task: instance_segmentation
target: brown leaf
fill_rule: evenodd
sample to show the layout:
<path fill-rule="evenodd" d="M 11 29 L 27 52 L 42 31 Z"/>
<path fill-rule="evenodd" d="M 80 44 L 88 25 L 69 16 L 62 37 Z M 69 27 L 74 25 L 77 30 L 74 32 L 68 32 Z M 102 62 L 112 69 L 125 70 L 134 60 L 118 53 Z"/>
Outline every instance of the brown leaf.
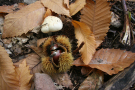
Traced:
<path fill-rule="evenodd" d="M 64 0 L 64 3 L 69 10 L 69 0 Z"/>
<path fill-rule="evenodd" d="M 11 90 L 15 89 L 18 85 L 18 82 L 16 81 L 15 72 L 14 68 L 15 68 L 13 65 L 13 63 L 11 59 L 4 48 L 0 46 L 0 90 Z"/>
<path fill-rule="evenodd" d="M 66 73 L 62 73 L 64 74 L 59 74 L 52 76 L 53 79 L 57 84 L 62 85 L 68 88 L 68 86 L 71 90 L 73 87 L 73 85 L 68 74 Z"/>
<path fill-rule="evenodd" d="M 111 14 L 109 4 L 106 0 L 96 0 L 96 4 L 95 2 L 91 0 L 87 0 L 87 2 L 85 3 L 87 3 L 81 12 L 82 16 L 81 14 L 81 18 L 80 21 L 83 22 L 88 25 L 93 32 L 94 36 L 95 34 L 96 43 L 96 47 L 97 47 L 101 44 L 104 39 L 104 36 L 105 38 L 107 32 L 108 32 L 111 19 Z"/>
<path fill-rule="evenodd" d="M 28 56 L 25 58 L 26 62 L 29 67 L 29 69 L 31 70 L 31 72 L 33 75 L 35 73 L 41 72 L 41 63 L 39 63 L 40 62 L 40 57 L 36 54 L 33 53 L 32 54 L 28 54 Z M 20 63 L 22 63 L 23 60 L 24 60 L 23 58 L 22 60 L 19 61 L 18 63 L 14 63 L 15 66 L 18 67 Z M 39 63 L 39 64 L 38 63 Z M 37 65 L 37 66 L 36 66 Z M 35 66 L 35 67 L 34 66 Z M 34 68 L 33 67 L 34 67 Z M 33 68 L 33 69 L 32 68 Z"/>
<path fill-rule="evenodd" d="M 94 69 L 90 67 L 82 67 L 81 71 L 82 75 L 84 75 L 88 76 Z"/>
<path fill-rule="evenodd" d="M 135 61 L 135 53 L 133 53 L 129 51 L 122 50 L 116 49 L 100 49 L 102 50 L 97 51 L 94 56 L 90 63 L 89 64 L 90 67 L 92 68 L 96 68 L 101 70 L 109 74 L 109 75 L 116 74 L 120 71 L 124 70 L 124 68 L 128 67 L 129 65 Z"/>
<path fill-rule="evenodd" d="M 35 53 L 41 57 L 43 57 L 44 56 L 43 51 L 43 49 L 39 47 L 31 46 L 30 47 Z"/>
<path fill-rule="evenodd" d="M 103 73 L 100 71 L 96 71 L 94 72 L 85 79 L 84 81 L 80 86 L 78 90 L 98 90 L 98 88 L 102 85 L 103 81 Z"/>
<path fill-rule="evenodd" d="M 89 27 L 85 24 L 81 22 L 76 21 L 72 21 L 73 24 L 75 28 L 75 36 L 78 40 L 78 47 L 83 41 L 84 43 L 84 44 L 80 51 L 80 52 L 82 55 L 83 62 L 86 64 L 89 64 L 90 60 L 91 62 L 92 57 L 95 52 L 96 47 L 95 44 L 96 46 L 95 38 L 92 32 Z"/>
<path fill-rule="evenodd" d="M 5 6 L 7 5 L 0 6 L 0 13 L 12 13 L 21 9 L 25 7 L 27 5 L 23 3 L 18 3 L 20 4 L 15 4 L 11 6 Z"/>
<path fill-rule="evenodd" d="M 19 86 L 17 90 L 29 90 L 31 86 L 31 84 L 29 83 L 32 76 L 31 74 L 30 76 L 30 73 L 29 66 L 26 66 L 26 60 L 23 60 L 21 64 L 20 64 L 18 68 L 15 68 L 17 76 L 16 77 L 19 82 Z"/>
<path fill-rule="evenodd" d="M 49 8 L 50 9 L 56 13 L 58 14 L 62 14 L 67 16 L 70 17 L 69 10 L 65 8 L 67 7 L 64 6 L 64 1 L 62 0 L 41 0 L 41 1 L 45 7 Z"/>
<path fill-rule="evenodd" d="M 86 3 L 86 0 L 77 0 L 73 3 L 71 3 L 69 7 L 70 11 L 70 15 L 73 16 L 74 15 L 83 8 Z"/>
<path fill-rule="evenodd" d="M 48 8 L 44 16 L 45 19 L 47 16 L 51 16 L 52 14 L 51 10 L 49 9 Z"/>
<path fill-rule="evenodd" d="M 17 12 L 8 14 L 5 18 L 4 25 L 3 29 L 4 27 L 4 29 L 2 37 L 4 38 L 6 37 L 10 37 L 19 36 L 23 34 L 24 32 L 25 34 L 30 30 L 31 30 L 35 27 L 41 24 L 42 23 L 45 12 L 45 9 L 43 5 L 42 5 L 40 1 L 38 1 L 34 3 L 29 5 L 18 11 Z"/>
<path fill-rule="evenodd" d="M 48 38 L 41 38 L 43 39 L 38 39 L 37 42 L 37 47 L 38 47 Z"/>

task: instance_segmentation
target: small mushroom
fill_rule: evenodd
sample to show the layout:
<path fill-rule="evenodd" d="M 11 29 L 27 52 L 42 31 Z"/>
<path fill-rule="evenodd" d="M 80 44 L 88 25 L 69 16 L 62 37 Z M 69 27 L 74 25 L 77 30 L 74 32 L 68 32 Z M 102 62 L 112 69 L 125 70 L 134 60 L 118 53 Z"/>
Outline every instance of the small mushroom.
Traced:
<path fill-rule="evenodd" d="M 49 16 L 45 18 L 43 24 L 42 22 L 42 26 L 41 30 L 44 34 L 45 33 L 51 34 L 51 32 L 55 32 L 61 30 L 63 26 L 63 23 L 62 22 L 58 17 L 54 16 Z"/>

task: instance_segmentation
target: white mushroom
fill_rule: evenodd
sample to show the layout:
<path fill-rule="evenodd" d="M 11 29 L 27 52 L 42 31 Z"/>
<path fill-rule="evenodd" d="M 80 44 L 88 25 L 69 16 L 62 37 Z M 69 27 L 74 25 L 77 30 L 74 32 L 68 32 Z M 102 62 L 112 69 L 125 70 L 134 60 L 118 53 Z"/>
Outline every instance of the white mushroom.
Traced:
<path fill-rule="evenodd" d="M 62 21 L 57 17 L 53 16 L 49 16 L 45 18 L 43 24 L 42 22 L 42 26 L 41 31 L 44 33 L 49 33 L 58 31 L 62 29 L 63 25 Z"/>

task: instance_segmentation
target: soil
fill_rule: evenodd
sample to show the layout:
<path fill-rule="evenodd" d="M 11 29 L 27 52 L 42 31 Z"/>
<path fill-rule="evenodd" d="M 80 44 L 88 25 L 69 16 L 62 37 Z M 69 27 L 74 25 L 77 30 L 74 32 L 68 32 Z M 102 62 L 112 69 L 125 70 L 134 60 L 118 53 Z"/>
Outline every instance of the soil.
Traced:
<path fill-rule="evenodd" d="M 122 7 L 121 2 L 117 1 L 118 2 L 110 2 L 111 4 L 111 11 L 118 15 L 121 18 L 119 18 L 122 24 L 123 25 L 118 28 L 117 28 L 111 25 L 106 37 L 105 38 L 103 42 L 98 48 L 97 50 L 103 48 L 110 48 L 121 49 L 125 49 L 129 51 L 135 52 L 135 46 L 133 42 L 135 41 L 132 38 L 132 45 L 130 46 L 121 44 L 120 42 L 121 38 L 121 33 L 123 32 L 124 16 Z M 74 87 L 75 87 L 75 90 L 77 90 L 78 89 L 80 84 L 84 81 L 87 76 L 81 74 L 81 68 L 83 67 L 76 67 L 74 65 L 68 73 L 69 74 Z M 74 29 L 74 28 L 71 22 L 66 21 L 64 22 L 64 26 L 63 30 L 60 31 L 52 34 L 53 35 L 62 35 L 60 34 L 68 36 L 70 39 L 71 40 L 75 42 L 72 42 L 73 48 L 71 49 L 75 50 L 77 47 L 77 40 L 75 38 L 74 31 L 73 33 Z M 12 4 L 23 2 L 23 0 L 1 0 L 0 2 L 0 6 L 5 5 L 14 5 Z M 126 2 L 128 10 L 130 11 L 133 18 L 135 18 L 134 13 L 135 15 L 135 2 L 133 2 L 129 1 L 131 2 Z M 31 51 L 27 53 L 23 53 L 16 55 L 11 55 L 10 57 L 13 59 L 17 59 L 19 57 L 29 53 L 33 52 L 32 49 Z M 47 33 L 46 35 L 41 33 L 37 34 L 39 35 L 35 34 L 32 35 L 38 39 L 45 37 L 48 37 Z M 80 15 L 82 13 L 78 12 L 76 15 L 72 16 L 73 19 L 79 21 Z M 104 82 L 108 81 L 111 77 L 113 77 L 114 76 L 109 76 L 109 75 L 105 73 L 104 75 L 105 79 L 104 77 Z M 135 28 L 134 23 L 135 25 L 135 20 L 131 20 L 131 27 L 132 25 L 134 31 Z M 75 59 L 79 57 L 81 55 L 78 53 L 74 56 L 75 58 Z M 134 90 L 131 88 L 134 88 L 135 84 L 129 89 Z M 71 90 L 68 88 L 64 88 L 64 90 Z M 76 0 L 72 0 L 74 1 L 69 3 L 72 3 Z M 27 50 L 30 48 L 24 48 Z M 66 30 L 68 31 L 65 31 Z"/>

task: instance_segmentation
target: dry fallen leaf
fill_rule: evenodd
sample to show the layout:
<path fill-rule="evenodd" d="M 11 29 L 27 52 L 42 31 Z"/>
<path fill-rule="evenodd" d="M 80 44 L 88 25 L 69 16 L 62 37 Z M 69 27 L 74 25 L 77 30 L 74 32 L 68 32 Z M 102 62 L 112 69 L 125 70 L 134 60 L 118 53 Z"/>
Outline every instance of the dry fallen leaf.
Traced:
<path fill-rule="evenodd" d="M 44 17 L 45 19 L 47 16 L 51 16 L 52 14 L 51 10 L 49 9 L 47 9 L 45 14 Z"/>
<path fill-rule="evenodd" d="M 134 57 L 135 59 L 135 53 L 133 53 L 129 51 L 122 50 L 116 49 L 101 49 L 97 51 L 93 57 L 90 63 L 88 64 L 90 65 L 86 65 L 82 62 L 83 61 L 79 59 L 75 60 L 73 64 L 77 66 L 88 66 L 92 68 L 96 68 L 105 72 L 109 74 L 109 75 L 116 74 L 120 71 L 125 70 L 123 69 L 127 67 L 131 65 L 129 64 L 131 64 L 135 61 Z"/>
<path fill-rule="evenodd" d="M 5 6 L 7 5 L 0 6 L 0 13 L 12 13 L 21 9 L 25 7 L 27 5 L 23 3 L 18 3 L 20 4 L 15 4 L 11 6 Z"/>
<path fill-rule="evenodd" d="M 87 2 L 85 3 L 87 3 L 81 12 L 82 16 L 81 14 L 81 17 L 80 21 L 83 22 L 88 25 L 93 32 L 94 36 L 95 34 L 96 43 L 96 47 L 97 47 L 101 44 L 104 39 L 104 36 L 105 38 L 107 31 L 108 33 L 110 23 L 111 21 L 111 14 L 109 4 L 106 0 L 96 0 L 96 4 L 95 2 L 91 0 L 87 0 Z"/>
<path fill-rule="evenodd" d="M 64 3 L 69 10 L 69 0 L 64 0 Z"/>
<path fill-rule="evenodd" d="M 41 1 L 45 7 L 49 8 L 50 9 L 56 13 L 58 14 L 62 14 L 67 16 L 70 17 L 69 10 L 65 7 L 64 2 L 63 0 L 41 0 Z"/>
<path fill-rule="evenodd" d="M 98 88 L 102 85 L 103 81 L 103 75 L 104 77 L 103 72 L 96 70 L 98 71 L 95 71 L 85 79 L 83 83 L 82 82 L 78 90 L 98 90 Z"/>
<path fill-rule="evenodd" d="M 62 85 L 68 88 L 72 89 L 73 87 L 73 85 L 68 74 L 66 73 L 61 74 L 53 75 L 52 78 L 57 84 Z"/>
<path fill-rule="evenodd" d="M 73 3 L 71 3 L 71 5 L 69 7 L 70 11 L 70 15 L 73 16 L 74 15 L 83 8 L 86 3 L 86 0 L 77 0 Z"/>
<path fill-rule="evenodd" d="M 6 37 L 10 37 L 19 36 L 23 34 L 23 33 L 27 34 L 26 33 L 31 30 L 35 27 L 39 25 L 41 25 L 41 23 L 42 23 L 45 12 L 45 8 L 44 7 L 41 3 L 42 2 L 38 1 L 34 3 L 29 5 L 18 11 L 17 12 L 8 14 L 5 18 L 4 25 L 3 29 L 4 27 L 4 29 L 2 37 L 4 38 Z"/>
<path fill-rule="evenodd" d="M 29 68 L 31 70 L 31 72 L 33 75 L 34 73 L 40 73 L 41 72 L 41 63 L 39 63 L 40 62 L 40 57 L 36 54 L 33 53 L 32 54 L 28 54 L 28 56 L 25 58 L 26 62 L 29 67 Z M 14 63 L 15 66 L 18 67 L 20 63 L 22 63 L 22 61 L 24 61 L 24 59 L 20 60 L 19 62 L 16 63 Z M 39 63 L 39 64 L 38 63 Z M 38 65 L 37 64 L 38 64 Z M 36 66 L 37 65 L 37 66 Z M 34 66 L 35 66 L 35 67 Z M 33 67 L 34 67 L 34 68 Z M 33 69 L 32 69 L 33 68 Z"/>
<path fill-rule="evenodd" d="M 15 68 L 13 65 L 13 63 L 11 59 L 4 48 L 0 46 L 0 90 L 11 90 L 15 89 L 18 85 L 18 83 L 15 76 L 15 72 L 14 68 Z"/>
<path fill-rule="evenodd" d="M 26 60 L 23 60 L 21 64 L 20 64 L 18 68 L 15 68 L 17 76 L 16 77 L 19 82 L 19 86 L 17 90 L 29 90 L 31 86 L 30 82 L 29 84 L 31 77 L 32 79 L 32 75 L 30 75 L 29 65 L 28 67 L 26 64 Z"/>
<path fill-rule="evenodd" d="M 45 42 L 44 41 L 48 38 L 41 38 L 43 39 L 38 39 L 37 42 L 37 47 L 40 47 L 41 44 Z"/>
<path fill-rule="evenodd" d="M 90 60 L 91 62 L 92 57 L 96 50 L 95 51 L 96 47 L 95 44 L 96 46 L 95 38 L 92 32 L 89 27 L 85 24 L 81 22 L 76 21 L 72 21 L 73 24 L 75 28 L 75 36 L 78 40 L 78 47 L 83 41 L 84 43 L 84 44 L 80 51 L 80 52 L 82 55 L 83 62 L 86 64 L 89 64 Z"/>

